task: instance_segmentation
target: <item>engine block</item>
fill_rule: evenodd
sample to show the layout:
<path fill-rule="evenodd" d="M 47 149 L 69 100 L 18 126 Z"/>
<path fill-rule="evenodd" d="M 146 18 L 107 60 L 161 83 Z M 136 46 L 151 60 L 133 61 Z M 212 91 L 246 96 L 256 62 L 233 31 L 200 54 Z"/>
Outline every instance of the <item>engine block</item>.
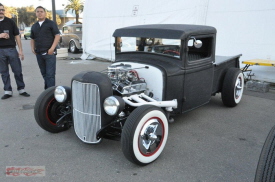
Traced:
<path fill-rule="evenodd" d="M 146 90 L 147 89 L 147 85 L 144 79 L 140 78 L 137 71 L 134 69 L 132 69 L 131 65 L 127 64 L 122 64 L 118 65 L 112 65 L 108 67 L 107 74 L 110 79 L 112 83 L 113 89 L 123 95 L 124 95 L 141 92 Z"/>

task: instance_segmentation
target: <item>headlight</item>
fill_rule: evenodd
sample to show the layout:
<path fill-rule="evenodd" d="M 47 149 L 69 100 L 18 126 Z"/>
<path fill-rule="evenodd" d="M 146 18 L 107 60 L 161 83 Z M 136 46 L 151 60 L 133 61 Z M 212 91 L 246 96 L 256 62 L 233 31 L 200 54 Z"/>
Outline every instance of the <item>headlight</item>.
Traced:
<path fill-rule="evenodd" d="M 107 97 L 104 101 L 104 109 L 107 114 L 112 116 L 115 115 L 123 110 L 124 108 L 125 103 L 124 103 L 123 99 L 122 99 L 119 97 L 113 96 L 109 96 L 111 97 Z"/>
<path fill-rule="evenodd" d="M 58 102 L 63 103 L 65 100 L 66 102 L 67 96 L 67 94 L 65 88 L 61 86 L 57 86 L 54 92 L 54 96 L 55 98 Z"/>

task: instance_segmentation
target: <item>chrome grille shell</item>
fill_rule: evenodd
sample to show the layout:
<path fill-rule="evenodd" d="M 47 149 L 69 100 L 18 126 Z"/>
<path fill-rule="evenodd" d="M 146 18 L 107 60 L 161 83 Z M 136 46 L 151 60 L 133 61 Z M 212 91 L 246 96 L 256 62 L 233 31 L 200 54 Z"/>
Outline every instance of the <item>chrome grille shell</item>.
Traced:
<path fill-rule="evenodd" d="M 72 101 L 73 111 L 74 129 L 76 134 L 79 138 L 81 140 L 86 143 L 89 143 L 94 144 L 100 142 L 101 139 L 98 140 L 96 137 L 96 133 L 101 129 L 101 110 L 100 95 L 100 91 L 98 85 L 91 83 L 84 83 L 74 80 L 72 82 Z"/>

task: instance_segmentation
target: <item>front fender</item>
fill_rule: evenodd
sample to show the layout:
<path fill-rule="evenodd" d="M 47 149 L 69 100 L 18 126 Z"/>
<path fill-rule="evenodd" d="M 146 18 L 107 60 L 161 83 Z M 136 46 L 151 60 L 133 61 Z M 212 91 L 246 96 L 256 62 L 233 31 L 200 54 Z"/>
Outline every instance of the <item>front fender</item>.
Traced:
<path fill-rule="evenodd" d="M 74 39 L 69 40 L 71 41 L 69 42 L 74 41 L 75 45 L 76 45 L 77 49 L 82 49 L 82 44 L 81 42 L 80 44 L 81 40 L 73 38 Z"/>

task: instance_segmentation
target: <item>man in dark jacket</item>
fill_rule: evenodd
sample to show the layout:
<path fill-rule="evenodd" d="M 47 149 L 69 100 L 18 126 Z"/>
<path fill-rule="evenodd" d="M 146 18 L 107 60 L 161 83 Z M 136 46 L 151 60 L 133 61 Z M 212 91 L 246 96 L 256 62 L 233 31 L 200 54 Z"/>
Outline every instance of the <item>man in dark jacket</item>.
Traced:
<path fill-rule="evenodd" d="M 23 62 L 24 58 L 23 51 L 20 37 L 18 28 L 13 20 L 4 16 L 5 10 L 4 6 L 0 3 L 0 71 L 2 79 L 4 86 L 4 90 L 5 92 L 1 99 L 6 99 L 12 97 L 12 88 L 10 79 L 9 68 L 9 64 L 13 72 L 17 86 L 17 91 L 18 89 L 20 95 L 27 97 L 31 96 L 30 95 L 24 91 L 25 85 L 23 79 L 22 68 L 20 58 Z M 16 42 L 19 50 L 17 52 L 16 46 Z"/>
<path fill-rule="evenodd" d="M 35 11 L 37 16 L 38 20 L 35 24 L 32 25 L 31 32 L 31 45 L 32 51 L 36 56 L 39 67 L 44 80 L 44 89 L 46 89 L 50 87 L 55 86 L 56 61 L 56 47 L 59 41 L 60 37 L 60 33 L 56 24 L 56 23 L 46 18 L 46 10 L 42 6 L 38 6 Z"/>

